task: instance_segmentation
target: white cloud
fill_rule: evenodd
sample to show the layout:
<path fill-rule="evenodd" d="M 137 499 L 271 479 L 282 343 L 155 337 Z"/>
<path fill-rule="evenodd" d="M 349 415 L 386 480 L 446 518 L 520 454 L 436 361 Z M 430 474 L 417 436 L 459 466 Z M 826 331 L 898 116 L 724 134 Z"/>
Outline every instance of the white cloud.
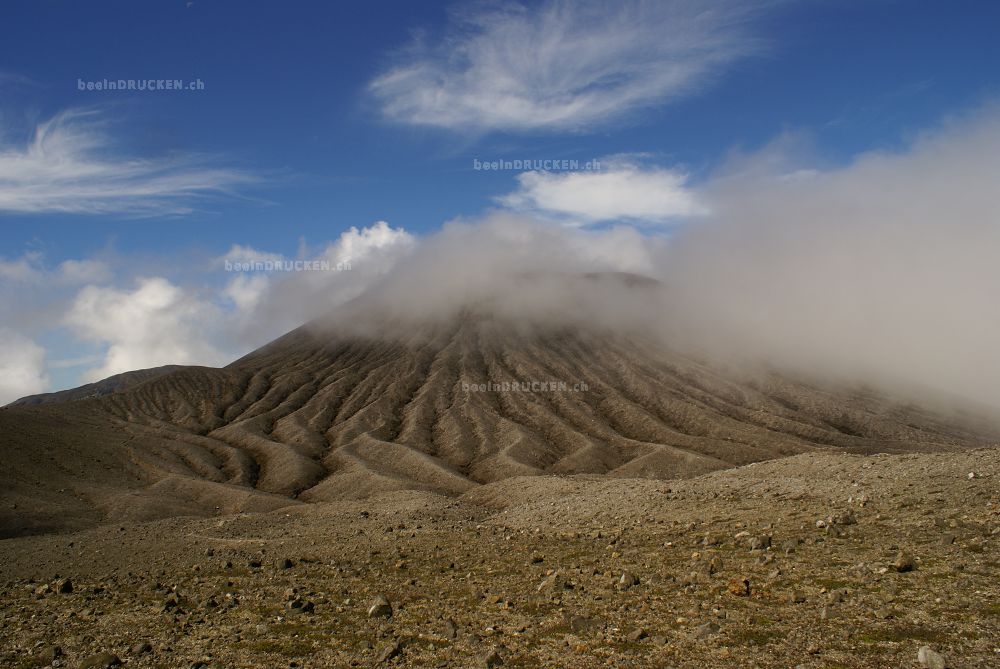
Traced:
<path fill-rule="evenodd" d="M 238 244 L 234 244 L 226 254 L 217 260 L 217 264 L 224 267 L 226 261 L 233 263 L 244 263 L 281 262 L 286 258 L 281 254 L 261 251 L 248 246 Z"/>
<path fill-rule="evenodd" d="M 694 0 L 627 0 L 612 3 L 593 0 L 549 0 L 531 8 L 517 4 L 456 12 L 448 32 L 438 44 L 429 46 L 420 40 L 404 53 L 400 63 L 372 80 L 369 87 L 387 119 L 413 124 L 474 131 L 544 129 L 577 131 L 614 120 L 629 112 L 695 93 L 730 63 L 759 49 L 760 42 L 748 36 L 748 25 L 758 9 L 774 2 L 747 3 L 724 0 L 708 4 Z"/>
<path fill-rule="evenodd" d="M 296 260 L 328 261 L 333 271 L 249 272 L 222 274 L 224 261 L 285 261 L 285 255 L 236 244 L 224 256 L 210 260 L 203 269 L 218 271 L 218 281 L 208 280 L 194 286 L 181 284 L 173 274 L 136 278 L 127 271 L 128 259 L 117 257 L 114 272 L 108 261 L 91 258 L 68 259 L 55 266 L 46 263 L 43 253 L 29 252 L 12 259 L 0 258 L 0 304 L 3 308 L 5 328 L 0 333 L 0 373 L 13 364 L 22 365 L 6 373 L 0 389 L 12 399 L 40 391 L 49 382 L 45 371 L 83 367 L 76 384 L 97 380 L 124 371 L 168 364 L 222 365 L 357 296 L 417 244 L 414 235 L 381 221 L 367 227 L 351 227 L 335 240 L 312 251 L 302 247 Z M 31 336 L 56 333 L 47 365 L 43 349 L 22 334 L 13 334 L 11 327 Z M 61 380 L 73 376 L 55 374 Z"/>
<path fill-rule="evenodd" d="M 350 264 L 357 261 L 364 261 L 384 250 L 394 247 L 406 247 L 414 244 L 415 238 L 402 228 L 392 228 L 386 221 L 378 221 L 370 226 L 359 229 L 353 226 L 341 234 L 337 240 L 326 245 L 323 250 L 311 257 L 303 250 L 295 260 L 326 260 L 333 266 Z M 231 263 L 260 263 L 264 262 L 281 263 L 292 260 L 282 254 L 260 250 L 249 246 L 234 244 L 225 255 L 217 259 L 216 264 L 223 267 L 227 261 Z"/>
<path fill-rule="evenodd" d="M 125 371 L 168 364 L 200 364 L 215 365 L 227 362 L 226 355 L 214 347 L 212 334 L 217 330 L 224 316 L 213 304 L 187 292 L 162 277 L 139 279 L 133 290 L 124 290 L 112 287 L 87 286 L 79 292 L 64 322 L 80 337 L 106 344 L 108 348 L 101 366 L 88 371 L 87 380 L 96 380 Z"/>
<path fill-rule="evenodd" d="M 124 371 L 169 364 L 219 365 L 228 363 L 249 350 L 279 336 L 360 293 L 416 243 L 414 237 L 401 228 L 392 228 L 383 221 L 361 229 L 352 227 L 333 242 L 303 260 L 329 260 L 332 267 L 349 262 L 350 271 L 238 272 L 217 289 L 194 290 L 177 284 L 162 276 L 141 278 L 131 287 L 87 285 L 79 291 L 61 322 L 77 337 L 107 348 L 99 363 L 86 371 L 82 381 L 94 381 Z M 217 267 L 225 266 L 222 261 L 285 261 L 284 255 L 233 244 L 228 253 L 211 264 Z M 63 273 L 101 277 L 102 263 L 91 266 L 80 260 Z"/>
<path fill-rule="evenodd" d="M 228 282 L 222 292 L 223 297 L 231 301 L 238 313 L 253 313 L 267 293 L 270 287 L 270 278 L 265 274 L 239 274 Z"/>
<path fill-rule="evenodd" d="M 67 259 L 53 269 L 46 265 L 44 254 L 36 251 L 25 252 L 20 258 L 10 259 L 0 257 L 0 287 L 12 284 L 32 284 L 36 286 L 46 284 L 50 286 L 69 286 L 107 281 L 113 275 L 109 266 L 105 261 L 90 259 Z"/>
<path fill-rule="evenodd" d="M 87 259 L 70 259 L 60 263 L 57 269 L 57 274 L 63 281 L 73 284 L 98 283 L 105 282 L 111 278 L 112 272 L 108 264 L 102 261 Z"/>
<path fill-rule="evenodd" d="M 95 354 L 71 358 L 59 359 L 49 359 L 47 362 L 48 369 L 55 370 L 97 365 L 102 362 L 103 356 Z"/>
<path fill-rule="evenodd" d="M 61 114 L 37 127 L 31 139 L 25 144 L 0 143 L 0 212 L 31 213 L 118 214 L 144 216 L 190 213 L 195 201 L 208 195 L 230 193 L 234 187 L 254 181 L 251 175 L 235 170 L 209 166 L 202 156 L 177 156 L 149 159 L 124 157 L 111 152 L 112 141 L 95 112 L 72 110 Z"/>
<path fill-rule="evenodd" d="M 401 228 L 391 228 L 386 221 L 379 221 L 372 225 L 360 230 L 353 226 L 347 231 L 341 234 L 337 242 L 330 244 L 321 255 L 334 263 L 349 263 L 366 261 L 381 252 L 394 248 L 404 248 L 414 245 L 414 237 Z"/>
<path fill-rule="evenodd" d="M 553 217 L 580 224 L 588 224 L 606 221 L 620 221 L 650 223 L 665 223 L 677 218 L 701 215 L 707 211 L 687 185 L 688 177 L 680 171 L 655 167 L 644 167 L 634 162 L 619 159 L 601 161 L 603 170 L 591 172 L 524 172 L 517 177 L 519 190 L 497 198 L 498 202 L 509 208 L 542 216 Z"/>
<path fill-rule="evenodd" d="M 24 283 L 36 281 L 44 274 L 40 264 L 41 254 L 34 252 L 29 252 L 18 258 L 10 260 L 0 257 L 0 281 Z"/>
<path fill-rule="evenodd" d="M 44 349 L 28 338 L 6 327 L 0 327 L 0 405 L 6 404 L 26 395 L 41 393 L 48 389 L 49 379 L 46 370 Z"/>
<path fill-rule="evenodd" d="M 310 254 L 303 252 L 297 260 L 326 261 L 332 270 L 255 273 L 238 273 L 229 280 L 222 292 L 222 296 L 234 311 L 229 319 L 232 339 L 246 346 L 258 346 L 296 327 L 357 296 L 418 244 L 416 238 L 401 228 L 393 228 L 382 220 L 362 228 L 353 227 L 342 233 L 337 240 Z M 233 261 L 263 259 L 279 262 L 289 260 L 282 255 L 235 245 L 225 258 Z"/>

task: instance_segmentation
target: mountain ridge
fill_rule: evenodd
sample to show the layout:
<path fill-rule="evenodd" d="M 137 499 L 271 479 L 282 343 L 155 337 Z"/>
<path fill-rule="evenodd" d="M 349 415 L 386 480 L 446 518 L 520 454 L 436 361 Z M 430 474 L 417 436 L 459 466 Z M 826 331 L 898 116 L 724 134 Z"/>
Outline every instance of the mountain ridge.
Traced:
<path fill-rule="evenodd" d="M 104 396 L 125 390 L 131 387 L 166 373 L 182 369 L 183 365 L 164 365 L 156 367 L 128 371 L 106 377 L 95 382 L 63 390 L 25 396 L 4 405 L 10 407 L 65 402 Z"/>

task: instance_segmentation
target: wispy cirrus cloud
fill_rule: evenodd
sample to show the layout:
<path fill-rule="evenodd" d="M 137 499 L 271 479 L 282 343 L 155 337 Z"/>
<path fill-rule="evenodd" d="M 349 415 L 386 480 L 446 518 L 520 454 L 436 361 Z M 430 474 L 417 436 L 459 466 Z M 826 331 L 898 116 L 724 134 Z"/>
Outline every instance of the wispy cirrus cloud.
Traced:
<path fill-rule="evenodd" d="M 36 82 L 26 76 L 4 70 L 0 70 L 0 87 L 4 86 L 25 85 L 36 85 Z"/>
<path fill-rule="evenodd" d="M 183 214 L 192 211 L 198 200 L 210 195 L 233 194 L 236 187 L 257 181 L 257 177 L 245 171 L 214 166 L 208 157 L 196 155 L 178 155 L 149 159 L 129 157 L 118 152 L 104 120 L 94 110 L 69 110 L 38 125 L 27 142 L 0 142 L 0 213 L 54 213 L 150 216 Z"/>
<path fill-rule="evenodd" d="M 377 76 L 368 87 L 387 119 L 404 123 L 476 132 L 495 130 L 515 131 L 534 130 L 580 131 L 615 120 L 632 111 L 664 103 L 699 91 L 730 63 L 759 51 L 763 43 L 751 34 L 752 19 L 773 2 L 737 2 L 725 0 L 708 4 L 694 0 L 628 0 L 612 3 L 593 0 L 549 0 L 535 7 L 483 5 L 454 13 L 448 32 L 435 45 L 420 39 L 401 55 L 400 63 Z"/>

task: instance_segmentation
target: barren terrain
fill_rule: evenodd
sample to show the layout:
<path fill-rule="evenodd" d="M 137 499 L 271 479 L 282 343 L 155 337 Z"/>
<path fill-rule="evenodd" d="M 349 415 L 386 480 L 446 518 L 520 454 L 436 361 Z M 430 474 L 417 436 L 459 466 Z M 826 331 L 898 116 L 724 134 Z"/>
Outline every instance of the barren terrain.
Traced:
<path fill-rule="evenodd" d="M 337 667 L 356 666 L 497 667 L 917 667 L 987 667 L 1000 663 L 997 571 L 999 430 L 994 419 L 940 404 L 929 408 L 860 387 L 820 386 L 781 374 L 718 366 L 626 333 L 563 327 L 517 327 L 467 313 L 454 321 L 378 334 L 314 326 L 299 329 L 223 369 L 192 367 L 123 377 L 106 393 L 71 393 L 51 402 L 0 409 L 0 616 L 0 665 L 14 667 Z M 555 383 L 518 390 L 476 389 L 481 383 Z"/>
<path fill-rule="evenodd" d="M 512 478 L 475 488 L 457 497 L 422 491 L 388 491 L 366 499 L 298 505 L 277 511 L 108 525 L 72 534 L 6 540 L 3 544 L 1 665 L 15 667 L 70 666 L 106 651 L 133 667 L 457 667 L 502 666 L 521 667 L 918 667 L 918 650 L 928 645 L 952 667 L 992 667 L 1000 663 L 997 563 L 1000 534 L 1000 452 L 979 449 L 962 453 L 870 456 L 810 453 L 673 482 L 580 476 Z M 381 595 L 389 604 L 369 613 Z"/>

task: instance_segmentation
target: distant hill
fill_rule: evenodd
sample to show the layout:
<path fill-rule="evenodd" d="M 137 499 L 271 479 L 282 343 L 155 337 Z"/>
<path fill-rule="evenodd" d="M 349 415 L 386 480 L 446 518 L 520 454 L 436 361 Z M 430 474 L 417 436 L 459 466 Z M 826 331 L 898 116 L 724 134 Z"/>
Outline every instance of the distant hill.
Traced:
<path fill-rule="evenodd" d="M 67 402 L 104 396 L 125 390 L 138 384 L 176 370 L 183 369 L 178 365 L 167 365 L 158 367 L 130 371 L 114 375 L 93 383 L 62 391 L 25 396 L 5 406 L 25 406 Z"/>

